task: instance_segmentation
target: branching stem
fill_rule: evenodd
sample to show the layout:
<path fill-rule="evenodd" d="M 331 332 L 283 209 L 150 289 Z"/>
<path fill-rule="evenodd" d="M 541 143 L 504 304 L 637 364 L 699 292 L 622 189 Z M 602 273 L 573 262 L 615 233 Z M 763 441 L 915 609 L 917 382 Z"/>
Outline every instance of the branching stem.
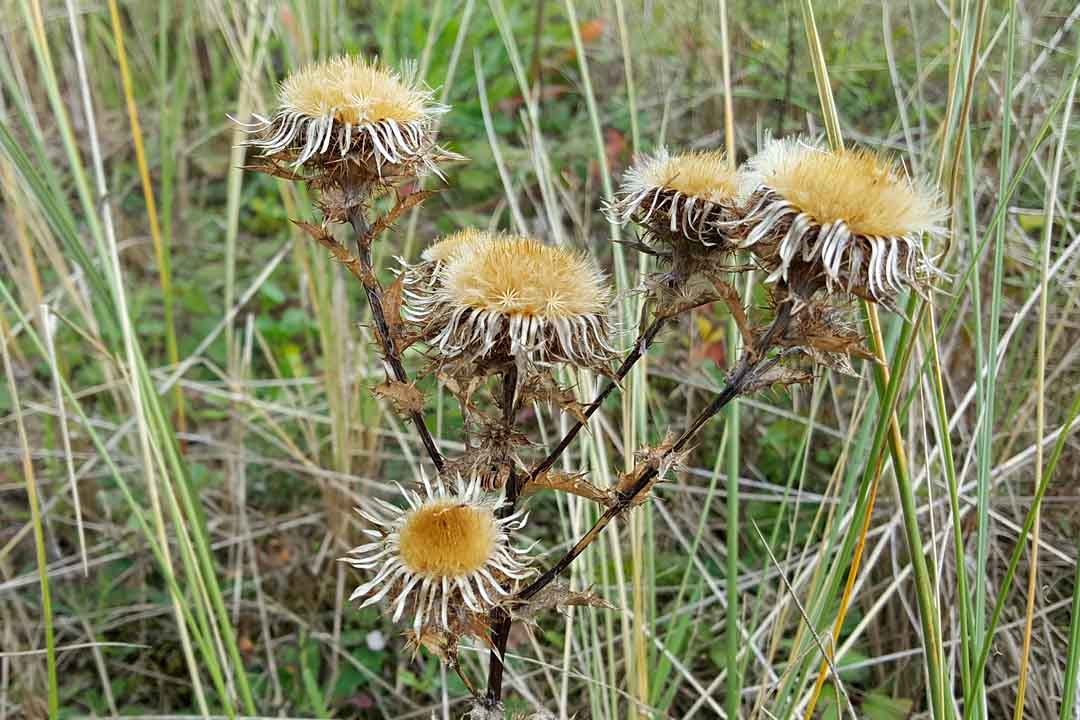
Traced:
<path fill-rule="evenodd" d="M 563 453 L 569 446 L 592 416 L 610 394 L 627 375 L 636 363 L 641 359 L 669 318 L 665 316 L 658 316 L 639 336 L 632 349 L 609 382 L 583 412 L 583 419 L 579 419 L 567 432 L 552 451 L 537 465 L 529 472 L 528 481 L 535 479 L 554 466 Z"/>
<path fill-rule="evenodd" d="M 518 600 L 527 600 L 533 597 L 560 575 L 599 535 L 602 530 L 616 517 L 629 508 L 640 493 L 652 484 L 665 460 L 682 450 L 705 424 L 733 399 L 737 397 L 757 379 L 777 362 L 777 357 L 768 358 L 767 352 L 777 345 L 789 326 L 792 315 L 792 300 L 787 300 L 780 305 L 776 316 L 766 331 L 755 344 L 747 348 L 738 364 L 729 377 L 727 385 L 695 418 L 682 434 L 660 459 L 645 470 L 630 489 L 621 493 L 615 503 L 606 510 L 587 533 L 551 568 L 516 595 Z"/>

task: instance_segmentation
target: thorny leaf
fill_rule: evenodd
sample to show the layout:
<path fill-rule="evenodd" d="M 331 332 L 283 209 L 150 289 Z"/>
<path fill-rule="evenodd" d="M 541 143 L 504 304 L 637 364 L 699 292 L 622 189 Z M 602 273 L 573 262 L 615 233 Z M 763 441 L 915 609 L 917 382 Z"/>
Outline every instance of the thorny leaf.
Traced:
<path fill-rule="evenodd" d="M 580 592 L 571 590 L 569 586 L 557 582 L 553 582 L 542 589 L 534 596 L 527 601 L 517 603 L 509 608 L 512 620 L 533 620 L 542 612 L 554 609 L 562 613 L 570 606 L 582 607 L 594 607 L 604 609 L 615 609 L 612 605 L 590 590 Z"/>
<path fill-rule="evenodd" d="M 633 470 L 621 474 L 614 488 L 616 496 L 626 496 L 630 494 L 648 469 L 655 468 L 657 473 L 644 487 L 631 498 L 630 507 L 640 506 L 648 499 L 656 483 L 663 481 L 667 474 L 682 465 L 692 449 L 687 448 L 677 452 L 672 451 L 675 441 L 675 435 L 669 432 L 662 443 L 654 447 L 644 447 L 635 454 L 636 463 Z"/>
<path fill-rule="evenodd" d="M 425 625 L 418 633 L 410 629 L 404 633 L 406 651 L 411 651 L 412 660 L 416 658 L 421 648 L 426 650 L 445 664 L 453 664 L 457 658 L 457 648 L 460 639 L 458 635 L 447 630 L 433 628 Z"/>
<path fill-rule="evenodd" d="M 300 220 L 294 220 L 291 221 L 303 230 L 313 239 L 324 246 L 337 245 L 340 247 L 340 243 L 322 226 Z"/>
<path fill-rule="evenodd" d="M 253 172 L 261 173 L 291 181 L 305 181 L 309 179 L 305 176 L 292 171 L 272 159 L 255 156 L 250 159 L 247 163 L 241 166 L 242 170 Z"/>
<path fill-rule="evenodd" d="M 372 390 L 374 395 L 390 402 L 398 414 L 405 415 L 422 412 L 424 407 L 424 396 L 416 387 L 414 383 L 404 383 L 391 380 L 375 386 Z"/>
<path fill-rule="evenodd" d="M 431 626 L 423 626 L 418 634 L 410 629 L 402 634 L 406 639 L 406 649 L 412 651 L 414 659 L 421 647 L 452 667 L 456 666 L 458 645 L 463 637 L 473 637 L 490 646 L 491 627 L 486 613 L 467 612 L 451 612 L 449 628 L 439 628 Z"/>
<path fill-rule="evenodd" d="M 536 402 L 554 405 L 571 415 L 582 424 L 586 424 L 585 406 L 578 402 L 572 390 L 561 386 L 546 372 L 530 372 L 521 384 L 521 392 L 520 405 L 526 406 Z"/>
<path fill-rule="evenodd" d="M 467 383 L 463 385 L 454 375 L 445 373 L 440 371 L 438 374 L 438 379 L 451 394 L 458 400 L 462 407 L 467 412 L 477 412 L 477 407 L 472 401 L 472 396 L 483 383 L 483 378 L 474 376 L 469 378 Z"/>
<path fill-rule="evenodd" d="M 779 366 L 774 366 L 752 380 L 746 384 L 744 392 L 748 394 L 777 385 L 807 384 L 813 380 L 813 374 L 808 371 Z"/>
<path fill-rule="evenodd" d="M 384 292 L 382 297 L 383 311 L 389 336 L 393 341 L 399 352 L 403 350 L 402 343 L 402 328 L 401 309 L 403 298 L 403 289 L 404 275 L 399 275 L 394 281 Z"/>
<path fill-rule="evenodd" d="M 373 239 L 386 230 L 397 220 L 399 216 L 407 210 L 420 204 L 436 194 L 437 190 L 420 190 L 398 198 L 393 207 L 384 215 L 378 218 L 371 228 L 369 237 Z"/>
<path fill-rule="evenodd" d="M 598 503 L 609 508 L 616 501 L 610 490 L 598 488 L 586 479 L 584 473 L 568 473 L 557 471 L 548 471 L 535 478 L 526 484 L 522 490 L 522 495 L 528 495 L 544 490 L 550 490 L 566 492 Z"/>
<path fill-rule="evenodd" d="M 292 220 L 292 222 L 304 231 L 318 243 L 329 250 L 334 258 L 366 286 L 370 282 L 374 282 L 374 278 L 364 272 L 358 258 L 339 242 L 322 226 L 299 220 Z"/>

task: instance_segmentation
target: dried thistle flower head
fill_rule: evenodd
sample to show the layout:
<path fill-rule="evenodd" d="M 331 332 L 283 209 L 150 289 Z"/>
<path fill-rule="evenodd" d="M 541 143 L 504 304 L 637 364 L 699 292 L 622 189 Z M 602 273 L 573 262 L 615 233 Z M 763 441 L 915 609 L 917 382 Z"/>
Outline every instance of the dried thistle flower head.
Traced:
<path fill-rule="evenodd" d="M 481 246 L 493 241 L 494 235 L 472 228 L 466 228 L 450 234 L 430 245 L 422 251 L 420 262 L 409 264 L 402 258 L 398 258 L 404 278 L 404 282 L 408 292 L 415 292 L 417 287 L 429 287 L 434 283 L 441 268 L 450 260 L 461 254 L 474 252 Z"/>
<path fill-rule="evenodd" d="M 511 592 L 513 582 L 530 576 L 528 551 L 514 548 L 507 532 L 520 529 L 527 521 L 523 510 L 501 519 L 495 514 L 502 497 L 483 492 L 478 478 L 466 483 L 459 476 L 457 490 L 449 489 L 440 476 L 432 483 L 422 477 L 422 493 L 401 490 L 405 508 L 374 497 L 372 511 L 358 509 L 358 513 L 374 527 L 365 531 L 374 541 L 352 549 L 342 561 L 360 569 L 374 571 L 372 578 L 354 591 L 349 600 L 365 598 L 361 608 L 385 601 L 387 610 L 393 608 L 392 621 L 397 622 L 407 611 L 413 614 L 412 629 L 416 634 L 429 627 L 448 630 L 462 612 L 486 613 Z"/>
<path fill-rule="evenodd" d="M 349 159 L 381 178 L 385 166 L 393 166 L 393 174 L 412 173 L 419 165 L 438 173 L 433 160 L 438 153 L 434 141 L 437 117 L 449 109 L 433 101 L 432 93 L 417 80 L 414 67 L 408 67 L 400 73 L 378 62 L 353 56 L 340 56 L 322 62 L 310 64 L 287 77 L 280 87 L 277 112 L 271 119 L 256 114 L 256 122 L 244 127 L 261 137 L 248 143 L 270 158 L 289 162 L 295 167 L 308 165 L 321 170 Z"/>
<path fill-rule="evenodd" d="M 673 154 L 662 148 L 655 155 L 640 157 L 625 174 L 617 202 L 609 207 L 608 214 L 612 222 L 624 223 L 632 219 L 648 229 L 650 239 L 663 240 L 678 236 L 710 246 L 726 244 L 725 227 L 735 220 L 739 185 L 737 174 L 721 151 L 702 151 Z"/>
<path fill-rule="evenodd" d="M 895 294 L 907 287 L 923 292 L 929 279 L 939 273 L 923 250 L 923 235 L 942 236 L 945 232 L 943 222 L 947 214 L 936 192 L 924 183 L 909 179 L 892 159 L 867 149 L 825 150 L 810 142 L 796 138 L 772 141 L 748 163 L 747 186 L 751 196 L 745 222 L 749 232 L 739 245 L 750 248 L 771 271 L 768 281 L 790 281 L 793 273 L 810 274 L 809 287 L 817 288 L 821 277 L 830 292 L 836 286 L 871 300 L 890 303 Z"/>
<path fill-rule="evenodd" d="M 611 359 L 616 351 L 610 345 L 611 330 L 609 316 L 612 293 L 602 272 L 588 255 L 547 245 L 533 238 L 474 231 L 469 241 L 450 246 L 456 248 L 438 270 L 436 282 L 427 287 L 419 285 L 406 289 L 406 318 L 426 328 L 424 333 L 445 357 L 498 358 L 525 358 L 542 362 L 557 361 L 597 368 Z"/>

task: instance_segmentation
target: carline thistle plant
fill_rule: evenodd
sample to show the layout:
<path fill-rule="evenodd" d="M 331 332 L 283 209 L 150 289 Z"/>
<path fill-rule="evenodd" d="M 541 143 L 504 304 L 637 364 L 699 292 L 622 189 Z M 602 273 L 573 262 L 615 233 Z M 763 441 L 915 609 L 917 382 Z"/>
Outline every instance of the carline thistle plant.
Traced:
<path fill-rule="evenodd" d="M 805 140 L 774 140 L 738 171 L 719 152 L 657 153 L 639 158 L 627 172 L 616 202 L 604 209 L 611 222 L 638 224 L 645 236 L 638 249 L 658 257 L 670 269 L 642 281 L 648 300 L 637 338 L 625 356 L 616 351 L 613 298 L 607 277 L 593 257 L 531 237 L 465 228 L 430 244 L 415 264 L 402 257 L 397 281 L 384 290 L 371 263 L 371 246 L 403 211 L 428 199 L 430 192 L 390 193 L 424 173 L 444 177 L 438 163 L 465 159 L 435 145 L 439 116 L 446 112 L 409 71 L 399 73 L 374 61 L 343 56 L 304 68 L 284 80 L 276 113 L 244 126 L 252 135 L 249 169 L 310 184 L 317 194 L 322 223 L 298 223 L 362 284 L 388 378 L 383 391 L 411 421 L 435 470 L 432 481 L 422 468 L 418 488 L 398 488 L 396 502 L 372 496 L 358 510 L 368 541 L 348 551 L 341 560 L 367 575 L 350 596 L 362 606 L 379 606 L 396 622 L 407 619 L 411 644 L 432 651 L 456 670 L 475 697 L 477 713 L 500 709 L 506 646 L 511 623 L 566 604 L 603 604 L 589 593 L 572 593 L 556 581 L 614 518 L 644 503 L 657 483 L 679 468 L 696 433 L 733 399 L 769 386 L 809 382 L 806 361 L 851 372 L 850 357 L 868 357 L 845 311 L 854 295 L 895 308 L 899 292 L 926 292 L 938 274 L 922 244 L 943 235 L 939 197 L 881 155 L 861 148 L 830 153 Z M 744 347 L 724 386 L 681 431 L 637 453 L 636 464 L 611 487 L 597 487 L 582 473 L 563 474 L 552 469 L 577 435 L 661 332 L 691 308 L 723 301 L 739 325 Z M 542 490 L 572 493 L 603 508 L 592 528 L 543 571 L 524 535 L 531 529 L 521 500 Z M 459 456 L 447 460 L 426 425 L 424 390 L 408 376 L 402 354 L 411 348 L 429 359 L 418 380 L 437 377 L 460 403 L 467 427 L 482 426 Z M 569 430 L 530 466 L 522 450 L 534 446 L 517 410 L 534 402 L 547 402 L 575 416 Z M 589 405 L 579 405 L 553 372 L 560 366 L 592 370 L 611 378 Z M 466 636 L 489 646 L 488 684 L 482 693 L 457 662 L 457 645 Z M 731 272 L 765 271 L 770 302 L 754 309 L 729 280 Z M 332 232 L 343 223 L 355 234 L 355 252 Z M 389 211 L 369 218 L 379 196 L 393 198 Z"/>

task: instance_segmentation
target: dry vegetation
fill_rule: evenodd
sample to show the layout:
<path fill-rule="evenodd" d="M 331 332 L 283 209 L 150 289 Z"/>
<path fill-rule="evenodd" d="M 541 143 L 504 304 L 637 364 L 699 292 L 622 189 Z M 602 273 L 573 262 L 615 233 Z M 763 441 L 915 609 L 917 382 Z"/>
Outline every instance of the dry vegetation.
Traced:
<path fill-rule="evenodd" d="M 334 560 L 359 543 L 364 522 L 351 509 L 417 481 L 425 456 L 418 415 L 449 462 L 489 438 L 454 399 L 468 393 L 479 408 L 502 408 L 497 384 L 463 388 L 460 376 L 423 380 L 424 402 L 387 383 L 364 290 L 350 272 L 368 264 L 389 288 L 398 256 L 414 264 L 435 239 L 467 227 L 529 235 L 593 256 L 612 280 L 625 353 L 638 329 L 642 295 L 630 292 L 659 265 L 633 227 L 609 223 L 604 212 L 632 159 L 666 146 L 752 157 L 771 136 L 803 135 L 883 150 L 951 202 L 950 233 L 930 247 L 944 273 L 928 302 L 901 292 L 879 314 L 868 304 L 844 320 L 854 376 L 820 367 L 808 385 L 767 389 L 731 405 L 696 438 L 681 468 L 653 487 L 651 500 L 611 523 L 566 574 L 571 594 L 538 596 L 536 605 L 567 604 L 514 624 L 506 652 L 505 713 L 573 717 L 1049 718 L 1076 720 L 1080 636 L 1078 455 L 1080 182 L 1075 88 L 1080 70 L 1080 10 L 1060 0 L 998 6 L 972 0 L 938 3 L 719 3 L 714 0 L 408 0 L 251 3 L 0 0 L 0 348 L 0 717 L 113 716 L 459 717 L 470 706 L 467 683 L 438 660 L 438 646 L 414 650 L 379 606 L 358 610 L 349 593 L 372 576 Z M 276 85 L 292 70 L 343 52 L 377 56 L 393 67 L 412 57 L 426 85 L 401 103 L 440 103 L 438 164 L 446 174 L 379 198 L 379 213 L 407 199 L 368 257 L 353 257 L 348 233 L 295 224 L 327 212 L 327 201 L 279 165 L 244 171 L 246 133 L 227 118 L 273 117 Z M 548 474 L 525 499 L 538 565 L 548 567 L 591 527 L 635 463 L 702 412 L 739 358 L 741 335 L 728 298 L 673 319 L 553 469 L 586 476 Z M 521 398 L 513 444 L 532 466 L 564 435 L 604 383 L 589 372 L 568 370 Z M 754 320 L 774 312 L 762 272 L 741 273 L 735 286 Z M 458 649 L 460 675 L 475 682 L 487 676 L 488 648 L 473 640 Z M 798 319 L 804 337 L 835 326 L 835 306 Z M 427 361 L 411 348 L 401 369 L 413 377 Z M 505 481 L 502 455 L 486 469 Z"/>

